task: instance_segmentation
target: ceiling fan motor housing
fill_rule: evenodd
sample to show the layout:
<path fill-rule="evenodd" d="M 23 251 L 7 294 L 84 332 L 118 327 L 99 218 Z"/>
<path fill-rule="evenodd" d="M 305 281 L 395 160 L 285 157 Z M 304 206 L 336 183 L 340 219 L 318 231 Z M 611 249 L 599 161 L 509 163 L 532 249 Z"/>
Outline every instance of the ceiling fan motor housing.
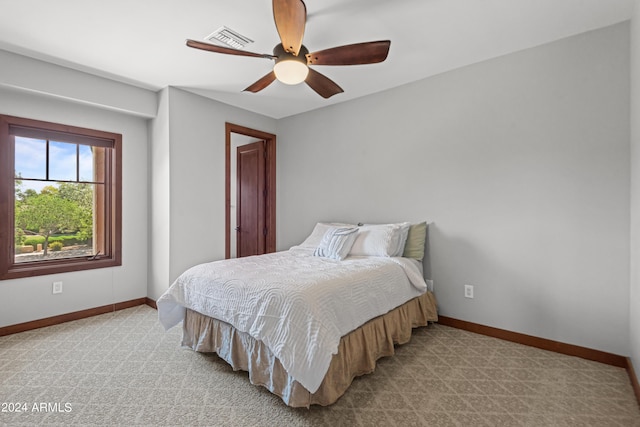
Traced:
<path fill-rule="evenodd" d="M 276 58 L 275 60 L 276 64 L 283 60 L 295 60 L 303 63 L 307 66 L 307 58 L 306 56 L 309 52 L 307 48 L 303 45 L 300 48 L 299 54 L 297 56 L 292 53 L 286 51 L 282 44 L 277 44 L 273 50 L 273 54 Z"/>

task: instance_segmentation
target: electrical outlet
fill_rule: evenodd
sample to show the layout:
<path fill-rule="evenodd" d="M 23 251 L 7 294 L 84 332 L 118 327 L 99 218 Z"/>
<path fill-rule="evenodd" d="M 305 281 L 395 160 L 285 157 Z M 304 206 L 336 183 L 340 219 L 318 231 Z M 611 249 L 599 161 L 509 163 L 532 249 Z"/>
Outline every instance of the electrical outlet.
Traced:
<path fill-rule="evenodd" d="M 61 281 L 57 281 L 59 282 L 53 282 L 52 291 L 53 294 L 57 294 L 62 293 L 63 289 L 63 282 Z"/>
<path fill-rule="evenodd" d="M 474 298 L 474 286 L 472 285 L 464 285 L 464 296 L 467 298 Z"/>

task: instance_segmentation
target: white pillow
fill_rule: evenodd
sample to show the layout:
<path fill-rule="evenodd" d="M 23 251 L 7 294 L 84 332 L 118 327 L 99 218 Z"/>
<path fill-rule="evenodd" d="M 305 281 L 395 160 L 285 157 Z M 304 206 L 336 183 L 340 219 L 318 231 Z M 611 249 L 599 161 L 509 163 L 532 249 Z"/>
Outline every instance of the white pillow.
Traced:
<path fill-rule="evenodd" d="M 342 227 L 348 227 L 352 228 L 357 226 L 353 224 L 339 223 L 324 223 L 320 222 L 315 225 L 314 229 L 310 235 L 299 245 L 299 247 L 316 249 L 318 247 L 327 231 L 331 228 Z"/>
<path fill-rule="evenodd" d="M 358 235 L 351 249 L 350 255 L 359 256 L 370 256 L 391 257 L 402 256 L 410 225 L 410 223 L 406 222 L 404 223 L 373 225 L 364 225 L 359 228 Z"/>
<path fill-rule="evenodd" d="M 400 227 L 399 235 L 397 243 L 398 243 L 396 250 L 392 256 L 401 257 L 403 256 L 404 251 L 409 232 L 411 224 L 407 222 L 396 224 Z"/>
<path fill-rule="evenodd" d="M 324 257 L 339 260 L 343 260 L 348 255 L 357 235 L 358 228 L 342 227 L 340 228 L 331 228 L 326 232 L 321 241 L 321 242 L 314 252 L 314 256 Z"/>

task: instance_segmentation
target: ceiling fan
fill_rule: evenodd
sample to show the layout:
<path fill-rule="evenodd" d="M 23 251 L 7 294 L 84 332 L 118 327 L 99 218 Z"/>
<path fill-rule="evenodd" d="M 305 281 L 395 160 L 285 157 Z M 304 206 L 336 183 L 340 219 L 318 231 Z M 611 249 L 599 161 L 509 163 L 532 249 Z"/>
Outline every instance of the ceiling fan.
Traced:
<path fill-rule="evenodd" d="M 265 88 L 277 79 L 283 83 L 292 85 L 304 82 L 322 97 L 327 98 L 344 91 L 337 84 L 327 77 L 309 67 L 309 65 L 354 65 L 378 63 L 384 61 L 388 55 L 390 44 L 390 40 L 367 42 L 341 46 L 310 53 L 302 43 L 307 16 L 305 3 L 301 0 L 273 0 L 273 12 L 275 24 L 281 41 L 273 50 L 273 54 L 262 54 L 224 47 L 194 40 L 187 40 L 187 46 L 207 51 L 226 54 L 270 59 L 276 61 L 273 70 L 248 87 L 243 90 L 255 93 Z"/>

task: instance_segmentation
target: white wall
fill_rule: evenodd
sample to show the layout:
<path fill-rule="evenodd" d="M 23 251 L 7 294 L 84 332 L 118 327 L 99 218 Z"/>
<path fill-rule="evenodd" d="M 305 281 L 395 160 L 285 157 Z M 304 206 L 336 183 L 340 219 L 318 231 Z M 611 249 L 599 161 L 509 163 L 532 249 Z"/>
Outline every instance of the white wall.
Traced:
<path fill-rule="evenodd" d="M 470 66 L 372 96 L 280 120 L 278 124 L 278 247 L 282 249 L 302 241 L 318 220 L 337 220 L 369 222 L 429 220 L 430 263 L 425 266 L 435 282 L 435 290 L 442 315 L 619 354 L 629 354 L 629 25 L 621 24 Z M 463 298 L 463 284 L 475 284 L 475 299 Z"/>
<path fill-rule="evenodd" d="M 156 116 L 157 100 L 154 92 L 75 70 L 5 51 L 0 50 L 0 87 L 16 89 L 48 97 L 53 97 L 75 103 L 148 118 Z"/>
<path fill-rule="evenodd" d="M 148 220 L 149 232 L 149 247 L 147 296 L 156 295 L 155 301 L 162 291 L 153 289 L 152 284 L 157 283 L 168 283 L 170 279 L 170 235 L 169 231 L 171 206 L 170 177 L 171 170 L 170 163 L 170 131 L 169 120 L 170 116 L 169 105 L 169 89 L 167 88 L 159 92 L 158 101 L 158 110 L 157 115 L 149 124 L 149 132 L 151 136 L 149 143 L 149 173 L 150 177 L 148 190 L 150 211 Z"/>
<path fill-rule="evenodd" d="M 631 172 L 631 252 L 630 311 L 631 358 L 637 375 L 640 375 L 640 0 L 635 0 L 631 29 Z"/>
<path fill-rule="evenodd" d="M 151 179 L 151 194 L 162 194 L 163 200 L 169 200 L 169 214 L 152 210 L 150 219 L 152 226 L 151 244 L 157 253 L 151 260 L 152 269 L 158 268 L 158 263 L 168 262 L 168 274 L 150 277 L 148 288 L 148 297 L 156 300 L 184 270 L 198 263 L 225 258 L 225 121 L 274 134 L 277 120 L 218 102 L 175 88 L 168 88 L 161 94 L 161 101 L 168 103 L 168 113 L 153 121 L 151 130 L 165 126 L 168 119 L 168 142 L 163 134 L 160 149 L 151 148 L 153 161 L 151 174 L 153 178 L 161 173 L 165 175 L 162 180 Z M 157 164 L 164 168 L 168 164 L 168 173 L 154 170 Z"/>
<path fill-rule="evenodd" d="M 148 238 L 147 227 L 147 130 L 146 119 L 110 111 L 74 101 L 64 100 L 50 94 L 45 95 L 9 88 L 0 84 L 0 113 L 16 116 L 61 123 L 123 134 L 123 193 L 122 266 L 118 267 L 0 281 L 0 327 L 140 298 L 146 297 L 147 269 L 146 243 Z M 63 281 L 63 294 L 52 295 L 52 281 Z M 37 77 L 42 70 L 32 63 L 29 75 Z M 121 94 L 128 93 L 124 87 Z"/>

